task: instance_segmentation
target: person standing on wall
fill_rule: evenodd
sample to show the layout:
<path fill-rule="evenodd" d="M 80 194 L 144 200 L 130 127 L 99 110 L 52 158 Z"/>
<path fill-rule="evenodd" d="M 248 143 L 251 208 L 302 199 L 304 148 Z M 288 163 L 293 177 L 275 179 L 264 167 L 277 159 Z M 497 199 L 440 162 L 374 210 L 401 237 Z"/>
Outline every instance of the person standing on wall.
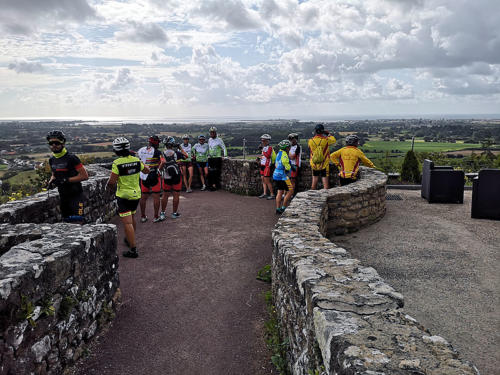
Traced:
<path fill-rule="evenodd" d="M 201 190 L 203 191 L 206 190 L 206 185 L 208 182 L 208 155 L 209 147 L 207 143 L 205 143 L 206 139 L 204 135 L 202 134 L 198 136 L 198 144 L 194 145 L 192 149 L 193 161 L 197 166 L 202 184 Z"/>
<path fill-rule="evenodd" d="M 310 163 L 312 171 L 312 181 L 311 190 L 316 190 L 320 176 L 322 178 L 323 188 L 328 190 L 329 186 L 328 178 L 329 174 L 329 163 L 330 161 L 329 154 L 330 156 L 329 147 L 336 143 L 336 139 L 327 131 L 325 129 L 323 124 L 317 124 L 314 131 L 314 137 L 308 140 L 308 144 L 310 152 Z"/>
<path fill-rule="evenodd" d="M 343 186 L 347 185 L 356 181 L 358 175 L 360 162 L 366 166 L 371 168 L 375 168 L 375 166 L 364 154 L 358 147 L 359 143 L 359 139 L 357 135 L 350 135 L 346 137 L 346 146 L 336 151 L 330 155 L 331 161 L 339 168 L 339 175 L 340 185 Z"/>
<path fill-rule="evenodd" d="M 260 166 L 260 172 L 263 189 L 263 194 L 260 195 L 259 198 L 265 198 L 269 200 L 276 198 L 273 194 L 273 187 L 271 179 L 271 170 L 272 164 L 276 156 L 273 147 L 269 145 L 271 138 L 270 134 L 263 134 L 261 137 L 261 145 L 262 149 L 261 156 L 257 157 L 257 161 L 259 162 Z"/>
<path fill-rule="evenodd" d="M 150 174 L 140 173 L 140 180 L 142 195 L 140 203 L 141 215 L 141 223 L 145 223 L 148 219 L 146 215 L 146 204 L 148 199 L 151 194 L 153 195 L 154 211 L 154 223 L 161 221 L 159 217 L 160 201 L 160 195 L 162 187 L 161 180 L 158 172 L 161 167 L 161 153 L 158 149 L 160 142 L 159 136 L 154 135 L 149 137 L 147 146 L 140 148 L 137 153 L 137 157 L 149 168 Z"/>
<path fill-rule="evenodd" d="M 130 154 L 130 143 L 125 137 L 118 137 L 113 142 L 113 149 L 118 158 L 113 161 L 111 174 L 105 189 L 111 190 L 117 184 L 116 196 L 117 204 L 117 210 L 124 227 L 125 233 L 125 237 L 124 241 L 130 249 L 122 253 L 124 257 L 137 258 L 138 254 L 135 237 L 136 224 L 135 219 L 135 215 L 141 196 L 140 178 L 139 173 L 149 173 L 149 168 L 142 163 L 140 159 Z"/>
<path fill-rule="evenodd" d="M 182 172 L 183 180 L 187 194 L 192 192 L 191 186 L 193 177 L 193 166 L 191 157 L 192 153 L 192 147 L 189 142 L 190 138 L 188 134 L 184 134 L 182 138 L 184 142 L 180 144 L 180 148 L 189 156 L 179 160 L 180 167 Z M 189 176 L 186 175 L 189 174 Z"/>
<path fill-rule="evenodd" d="M 290 165 L 292 166 L 290 177 L 291 182 L 293 187 L 294 193 L 296 193 L 298 178 L 301 165 L 301 161 L 302 149 L 301 145 L 298 142 L 298 133 L 292 133 L 288 135 L 288 139 L 291 143 L 289 154 Z"/>
<path fill-rule="evenodd" d="M 52 172 L 48 185 L 51 188 L 57 187 L 60 197 L 61 214 L 64 221 L 83 224 L 85 222 L 84 213 L 84 203 L 83 190 L 81 182 L 88 179 L 88 173 L 78 157 L 71 153 L 69 153 L 65 147 L 66 139 L 64 133 L 58 130 L 53 130 L 48 133 L 46 138 L 53 155 L 49 160 L 49 164 Z"/>
<path fill-rule="evenodd" d="M 222 139 L 217 136 L 217 128 L 213 126 L 209 129 L 210 137 L 208 141 L 209 149 L 208 163 L 209 167 L 209 171 L 208 180 L 209 190 L 214 191 L 220 188 L 220 183 L 222 164 L 222 155 L 227 158 L 227 150 L 225 145 Z"/>

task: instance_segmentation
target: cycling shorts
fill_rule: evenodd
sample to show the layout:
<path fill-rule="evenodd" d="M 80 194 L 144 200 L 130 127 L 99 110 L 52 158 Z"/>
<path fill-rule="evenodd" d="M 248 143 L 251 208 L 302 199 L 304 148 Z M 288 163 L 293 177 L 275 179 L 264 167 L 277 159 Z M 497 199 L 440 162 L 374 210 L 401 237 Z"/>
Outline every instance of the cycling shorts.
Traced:
<path fill-rule="evenodd" d="M 286 179 L 288 180 L 275 180 L 276 186 L 277 186 L 277 190 L 280 190 L 289 191 L 293 189 L 290 179 Z"/>
<path fill-rule="evenodd" d="M 117 211 L 120 217 L 124 217 L 128 216 L 133 215 L 135 214 L 140 200 L 138 199 L 134 200 L 130 200 L 118 197 L 117 198 Z"/>
<path fill-rule="evenodd" d="M 291 170 L 290 174 L 290 178 L 292 178 L 296 179 L 298 176 L 299 172 L 299 168 L 296 168 L 294 172 L 294 170 Z"/>
<path fill-rule="evenodd" d="M 260 175 L 264 177 L 270 177 L 271 175 L 271 167 L 270 165 L 266 166 L 265 165 L 261 165 L 260 168 Z"/>
<path fill-rule="evenodd" d="M 162 182 L 160 177 L 158 177 L 158 181 L 156 185 L 152 186 L 151 188 L 144 186 L 144 180 L 140 179 L 141 191 L 141 192 L 146 194 L 155 193 L 160 193 L 162 188 Z"/>
<path fill-rule="evenodd" d="M 316 177 L 327 177 L 328 175 L 328 171 L 325 167 L 325 169 L 317 170 L 312 169 L 312 175 Z"/>
<path fill-rule="evenodd" d="M 178 165 L 188 168 L 193 166 L 193 163 L 190 161 L 182 161 L 178 163 L 180 164 Z"/>
<path fill-rule="evenodd" d="M 167 179 L 166 178 L 163 182 L 163 187 L 165 192 L 169 192 L 172 191 L 176 192 L 180 192 L 182 188 L 182 181 L 179 175 L 177 178 Z"/>
<path fill-rule="evenodd" d="M 208 161 L 204 162 L 196 162 L 196 166 L 199 168 L 203 168 L 208 167 Z"/>

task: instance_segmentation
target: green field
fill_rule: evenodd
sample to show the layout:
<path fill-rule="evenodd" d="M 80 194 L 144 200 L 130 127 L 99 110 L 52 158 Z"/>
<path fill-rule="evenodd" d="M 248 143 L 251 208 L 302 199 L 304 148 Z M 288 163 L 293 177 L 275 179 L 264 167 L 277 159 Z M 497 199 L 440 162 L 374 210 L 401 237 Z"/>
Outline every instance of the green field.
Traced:
<path fill-rule="evenodd" d="M 22 171 L 17 174 L 14 176 L 6 180 L 7 181 L 12 185 L 23 184 L 28 183 L 30 177 L 35 178 L 36 176 L 36 171 L 34 170 L 30 170 L 26 171 Z"/>
<path fill-rule="evenodd" d="M 0 171 L 3 171 L 9 169 L 7 168 L 8 166 L 4 164 L 0 164 Z"/>
<path fill-rule="evenodd" d="M 456 151 L 473 148 L 479 149 L 482 145 L 478 144 L 452 143 L 438 142 L 427 142 L 415 141 L 414 148 L 414 152 L 441 152 Z M 411 140 L 405 141 L 368 141 L 360 148 L 366 153 L 370 153 L 374 150 L 381 151 L 385 153 L 386 151 L 390 152 L 393 150 L 398 150 L 405 153 L 411 149 Z"/>

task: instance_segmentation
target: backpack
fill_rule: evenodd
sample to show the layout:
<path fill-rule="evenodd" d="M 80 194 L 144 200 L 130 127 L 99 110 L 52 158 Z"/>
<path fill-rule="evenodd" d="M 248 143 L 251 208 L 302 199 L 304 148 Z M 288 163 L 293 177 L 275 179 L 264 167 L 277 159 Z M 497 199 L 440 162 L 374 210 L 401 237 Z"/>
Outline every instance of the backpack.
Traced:
<path fill-rule="evenodd" d="M 325 159 L 324 152 L 323 154 L 323 149 L 316 144 L 313 139 L 313 143 L 317 146 L 316 147 L 313 152 L 312 157 L 311 159 L 313 163 L 319 165 L 323 163 Z"/>
<path fill-rule="evenodd" d="M 179 166 L 175 160 L 174 156 L 170 156 L 165 158 L 164 172 L 165 172 L 164 178 L 168 177 L 174 179 L 181 175 L 180 167 Z"/>

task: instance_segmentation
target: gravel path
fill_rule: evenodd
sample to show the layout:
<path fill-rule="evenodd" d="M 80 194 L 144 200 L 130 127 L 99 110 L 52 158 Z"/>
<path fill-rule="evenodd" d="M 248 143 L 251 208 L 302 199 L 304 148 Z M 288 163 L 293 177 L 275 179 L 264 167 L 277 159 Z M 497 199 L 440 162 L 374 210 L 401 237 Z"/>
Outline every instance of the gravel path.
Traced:
<path fill-rule="evenodd" d="M 128 259 L 121 257 L 119 266 L 123 304 L 110 328 L 91 349 L 91 356 L 78 365 L 77 374 L 118 374 L 122 375 L 187 374 L 219 375 L 224 374 L 273 374 L 270 356 L 264 341 L 264 324 L 267 314 L 262 293 L 270 286 L 256 280 L 257 270 L 271 262 L 272 246 L 271 231 L 277 220 L 274 213 L 274 202 L 222 192 L 195 192 L 191 194 L 182 193 L 179 212 L 183 215 L 178 219 L 170 219 L 171 200 L 167 208 L 168 217 L 165 222 L 152 224 L 152 198 L 148 202 L 149 220 L 146 224 L 137 223 L 139 259 Z M 124 250 L 122 225 L 118 224 L 119 254 Z"/>
<path fill-rule="evenodd" d="M 360 259 L 366 265 L 373 266 L 385 280 L 405 296 L 405 310 L 435 334 L 442 336 L 451 342 L 460 353 L 478 367 L 482 375 L 499 375 L 500 364 L 500 221 L 470 219 L 471 191 L 465 191 L 464 204 L 429 204 L 420 197 L 420 191 L 388 190 L 388 194 L 398 194 L 403 200 L 387 200 L 387 214 L 381 221 L 356 233 L 330 238 L 336 243 L 350 251 L 353 257 Z"/>

